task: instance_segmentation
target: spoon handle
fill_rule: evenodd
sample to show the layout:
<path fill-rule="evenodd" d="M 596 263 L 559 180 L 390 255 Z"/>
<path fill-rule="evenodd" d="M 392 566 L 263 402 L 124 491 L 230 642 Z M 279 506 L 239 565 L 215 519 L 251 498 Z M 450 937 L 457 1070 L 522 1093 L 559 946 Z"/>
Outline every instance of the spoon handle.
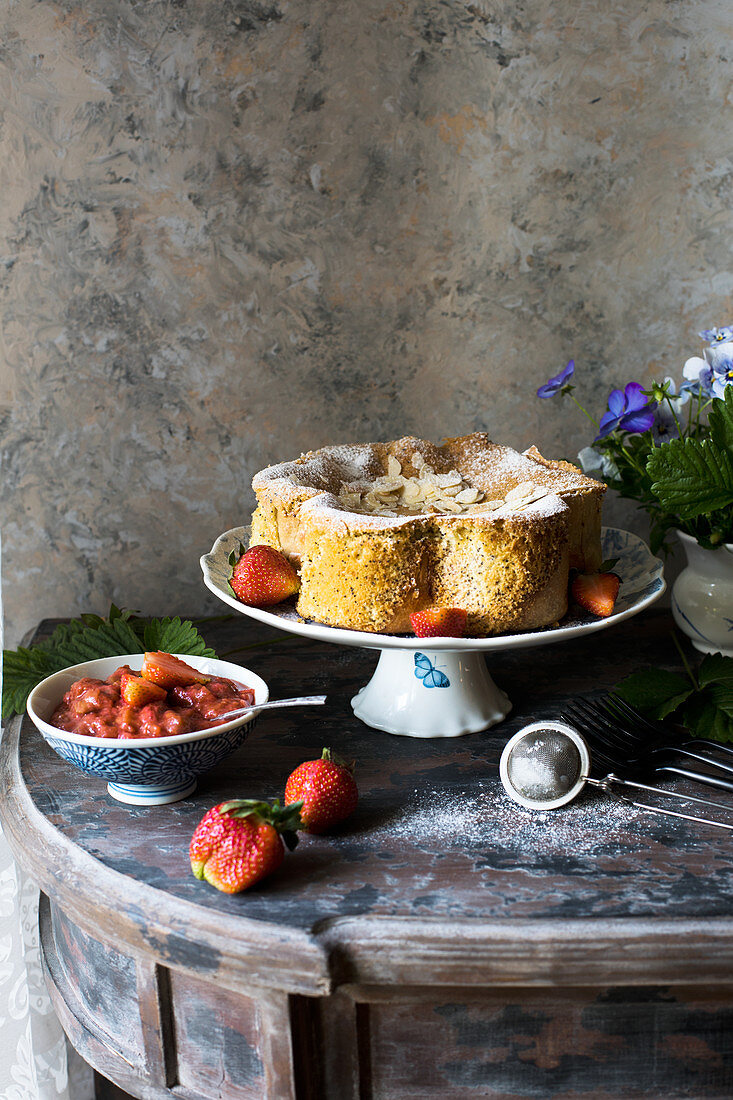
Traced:
<path fill-rule="evenodd" d="M 324 705 L 326 698 L 325 694 L 324 695 L 311 696 L 297 697 L 266 702 L 261 704 L 254 704 L 236 709 L 217 716 L 218 720 L 233 718 L 246 713 L 251 710 L 260 710 L 271 709 L 301 705 Z"/>

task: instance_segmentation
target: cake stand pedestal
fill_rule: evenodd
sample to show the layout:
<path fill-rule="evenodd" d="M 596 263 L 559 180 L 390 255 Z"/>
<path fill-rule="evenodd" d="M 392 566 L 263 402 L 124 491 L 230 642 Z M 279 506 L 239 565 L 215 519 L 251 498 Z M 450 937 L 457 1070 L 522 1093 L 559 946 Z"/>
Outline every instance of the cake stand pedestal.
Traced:
<path fill-rule="evenodd" d="M 378 663 L 372 679 L 350 700 L 354 714 L 369 726 L 394 734 L 422 738 L 446 738 L 481 731 L 502 721 L 512 708 L 509 698 L 494 682 L 488 671 L 483 653 L 474 651 L 429 650 L 381 649 Z"/>
<path fill-rule="evenodd" d="M 394 734 L 419 738 L 454 737 L 483 730 L 503 720 L 512 707 L 505 693 L 494 683 L 486 668 L 485 655 L 494 651 L 545 646 L 608 628 L 638 613 L 659 598 L 664 591 L 663 564 L 634 533 L 604 527 L 602 534 L 603 559 L 616 558 L 615 570 L 623 581 L 613 614 L 604 620 L 581 614 L 569 615 L 558 625 L 537 631 L 483 638 L 418 638 L 414 636 L 377 634 L 329 626 L 302 619 L 288 602 L 266 610 L 241 604 L 228 584 L 232 570 L 228 555 L 250 540 L 248 528 L 238 527 L 219 536 L 210 552 L 200 558 L 205 585 L 221 600 L 240 613 L 287 632 L 331 644 L 379 650 L 380 658 L 371 680 L 351 700 L 355 715 L 369 726 Z M 526 675 L 531 684 L 531 664 Z"/>

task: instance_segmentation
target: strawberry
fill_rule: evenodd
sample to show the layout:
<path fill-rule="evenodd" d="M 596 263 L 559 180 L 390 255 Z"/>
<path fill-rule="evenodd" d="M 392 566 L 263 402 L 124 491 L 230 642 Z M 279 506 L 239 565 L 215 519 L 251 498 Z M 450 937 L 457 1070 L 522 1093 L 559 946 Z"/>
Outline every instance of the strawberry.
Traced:
<path fill-rule="evenodd" d="M 210 678 L 171 654 L 159 651 L 145 653 L 140 675 L 145 679 L 166 689 L 180 686 L 184 687 L 196 683 L 207 683 Z"/>
<path fill-rule="evenodd" d="M 417 637 L 462 637 L 465 633 L 467 618 L 467 612 L 461 608 L 431 607 L 410 614 L 410 620 Z"/>
<path fill-rule="evenodd" d="M 300 587 L 300 580 L 294 567 L 282 553 L 273 547 L 262 544 L 252 547 L 241 555 L 234 565 L 230 584 L 236 596 L 245 604 L 257 607 L 264 607 L 279 603 L 298 592 Z"/>
<path fill-rule="evenodd" d="M 299 804 L 280 807 L 278 799 L 272 804 L 248 799 L 224 802 L 208 811 L 195 830 L 188 848 L 192 871 L 197 878 L 204 879 L 224 893 L 241 892 L 276 870 L 284 859 L 283 839 L 291 850 L 297 843 L 296 829 L 300 827 Z"/>
<path fill-rule="evenodd" d="M 338 758 L 332 756 L 330 749 L 324 748 L 320 759 L 303 762 L 290 775 L 286 783 L 284 799 L 286 803 L 302 802 L 301 819 L 303 828 L 310 833 L 319 833 L 344 820 L 355 810 L 358 799 L 358 792 L 351 768 Z"/>
<path fill-rule="evenodd" d="M 573 600 L 582 608 L 599 617 L 607 617 L 612 614 L 621 582 L 617 573 L 605 571 L 587 574 L 579 573 L 571 580 L 570 594 Z"/>
<path fill-rule="evenodd" d="M 167 693 L 165 688 L 131 672 L 122 674 L 120 679 L 122 700 L 130 706 L 135 707 L 141 707 L 151 702 L 166 701 Z"/>

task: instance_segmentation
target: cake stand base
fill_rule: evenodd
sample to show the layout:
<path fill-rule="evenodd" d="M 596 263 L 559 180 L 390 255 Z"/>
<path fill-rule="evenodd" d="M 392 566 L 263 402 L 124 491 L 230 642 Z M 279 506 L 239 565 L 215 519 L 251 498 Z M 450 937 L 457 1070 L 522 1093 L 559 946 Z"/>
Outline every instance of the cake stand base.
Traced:
<path fill-rule="evenodd" d="M 511 709 L 511 702 L 489 675 L 483 653 L 470 651 L 430 650 L 425 652 L 390 648 L 380 650 L 380 658 L 371 680 L 351 701 L 354 714 L 367 725 L 393 734 L 421 738 L 455 737 L 483 730 L 503 720 Z"/>

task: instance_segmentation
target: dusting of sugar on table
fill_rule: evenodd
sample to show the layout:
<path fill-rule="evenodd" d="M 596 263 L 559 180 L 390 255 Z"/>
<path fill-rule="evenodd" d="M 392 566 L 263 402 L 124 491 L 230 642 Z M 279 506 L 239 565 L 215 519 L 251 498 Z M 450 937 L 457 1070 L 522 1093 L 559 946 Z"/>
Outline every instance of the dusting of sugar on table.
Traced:
<path fill-rule="evenodd" d="M 628 847 L 630 827 L 634 843 L 639 837 L 638 823 L 650 816 L 626 802 L 592 792 L 585 792 L 572 805 L 551 811 L 531 811 L 518 806 L 507 797 L 498 782 L 480 783 L 480 794 L 450 790 L 415 790 L 403 807 L 389 822 L 368 831 L 374 843 L 395 839 L 401 842 L 455 847 L 480 846 L 539 854 L 592 852 L 596 848 Z"/>

